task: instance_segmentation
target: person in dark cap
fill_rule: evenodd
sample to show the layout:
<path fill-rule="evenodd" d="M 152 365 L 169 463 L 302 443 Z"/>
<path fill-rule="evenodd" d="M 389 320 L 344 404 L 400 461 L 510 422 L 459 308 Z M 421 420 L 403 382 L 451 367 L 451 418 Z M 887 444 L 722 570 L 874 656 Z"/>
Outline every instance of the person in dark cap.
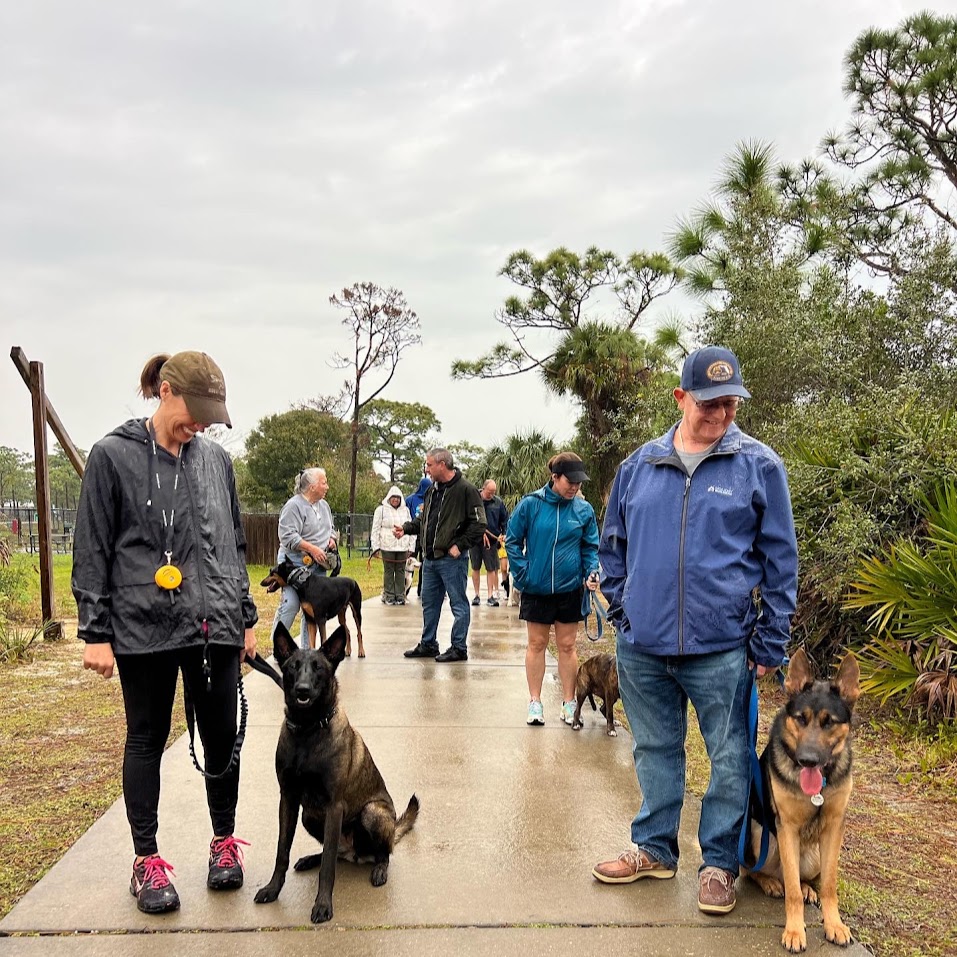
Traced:
<path fill-rule="evenodd" d="M 141 373 L 141 394 L 159 402 L 150 418 L 129 420 L 92 446 L 83 478 L 75 529 L 72 586 L 78 609 L 78 637 L 85 642 L 83 665 L 109 679 L 118 668 L 128 723 L 123 768 L 123 789 L 135 854 L 130 888 L 141 911 L 152 914 L 177 909 L 181 901 L 169 878 L 173 867 L 158 854 L 157 840 L 161 758 L 168 738 L 178 672 L 182 673 L 204 746 L 207 772 L 206 790 L 213 835 L 209 849 L 207 887 L 217 890 L 235 889 L 243 884 L 241 840 L 233 836 L 240 770 L 233 754 L 237 733 L 237 687 L 242 659 L 255 653 L 256 608 L 250 596 L 238 496 L 230 457 L 219 444 L 202 439 L 205 429 L 216 422 L 231 427 L 222 370 L 207 354 L 192 351 L 151 357 Z"/>
<path fill-rule="evenodd" d="M 726 348 L 709 346 L 688 354 L 674 395 L 682 418 L 669 432 L 637 449 L 617 470 L 606 512 L 599 550 L 602 592 L 609 602 L 608 616 L 617 629 L 617 657 L 621 696 L 634 738 L 634 758 L 642 805 L 631 825 L 631 847 L 614 859 L 597 864 L 591 873 L 604 883 L 629 883 L 643 878 L 672 879 L 679 861 L 678 828 L 684 797 L 688 701 L 694 706 L 711 765 L 710 783 L 703 799 L 698 834 L 700 853 L 698 907 L 707 914 L 724 914 L 735 908 L 739 837 L 749 801 L 749 744 L 746 718 L 753 679 L 776 669 L 783 662 L 796 600 L 798 557 L 785 465 L 772 449 L 742 432 L 733 422 L 740 403 L 749 397 L 736 356 Z"/>
<path fill-rule="evenodd" d="M 579 495 L 582 483 L 588 479 L 581 459 L 575 452 L 563 451 L 552 457 L 547 464 L 550 478 L 545 486 L 521 498 L 508 522 L 505 545 L 515 589 L 521 593 L 519 618 L 526 622 L 528 642 L 525 663 L 529 697 L 527 725 L 544 725 L 544 713 L 541 697 L 545 668 L 545 656 L 550 630 L 554 627 L 558 658 L 558 671 L 563 694 L 560 719 L 572 726 L 576 707 L 575 690 L 578 667 L 576 645 L 579 623 L 586 617 L 582 614 L 584 589 L 596 590 L 598 582 L 598 525 L 593 507 Z"/>

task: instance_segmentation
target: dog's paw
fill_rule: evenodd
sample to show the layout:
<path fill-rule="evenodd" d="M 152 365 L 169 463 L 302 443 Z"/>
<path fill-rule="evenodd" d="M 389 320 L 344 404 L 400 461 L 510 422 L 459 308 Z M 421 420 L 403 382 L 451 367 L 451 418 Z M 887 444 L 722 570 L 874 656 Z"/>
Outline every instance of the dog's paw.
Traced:
<path fill-rule="evenodd" d="M 360 649 L 358 653 L 358 658 L 365 658 L 366 656 L 364 649 Z"/>
<path fill-rule="evenodd" d="M 751 876 L 760 887 L 766 896 L 779 899 L 784 898 L 785 894 L 783 882 L 776 878 L 760 873 L 752 873 Z"/>
<path fill-rule="evenodd" d="M 609 736 L 616 737 L 617 735 L 617 730 L 613 727 L 607 730 L 607 735 Z"/>
<path fill-rule="evenodd" d="M 575 719 L 577 720 L 573 720 L 572 727 L 573 730 L 581 730 L 583 726 L 583 722 L 579 719 Z"/>
<path fill-rule="evenodd" d="M 272 903 L 279 897 L 279 889 L 267 884 L 256 893 L 254 899 L 254 903 Z"/>
<path fill-rule="evenodd" d="M 782 944 L 790 953 L 799 953 L 805 951 L 807 946 L 806 930 L 803 925 L 798 928 L 790 928 L 786 927 L 782 937 Z"/>
<path fill-rule="evenodd" d="M 331 901 L 317 900 L 315 903 L 311 913 L 311 919 L 312 923 L 321 923 L 329 921 L 333 915 L 333 909 Z"/>
<path fill-rule="evenodd" d="M 382 886 L 388 881 L 388 863 L 381 863 L 374 866 L 371 873 L 371 885 L 377 887 Z"/>
<path fill-rule="evenodd" d="M 813 905 L 819 905 L 819 898 L 817 893 L 813 886 L 807 883 L 801 883 L 802 895 L 806 903 Z"/>
<path fill-rule="evenodd" d="M 298 872 L 310 870 L 320 866 L 322 861 L 322 853 L 304 856 L 295 862 L 294 866 L 294 870 Z"/>
<path fill-rule="evenodd" d="M 852 938 L 850 929 L 839 920 L 836 924 L 829 925 L 825 923 L 825 936 L 828 941 L 839 946 L 846 946 L 851 942 Z"/>

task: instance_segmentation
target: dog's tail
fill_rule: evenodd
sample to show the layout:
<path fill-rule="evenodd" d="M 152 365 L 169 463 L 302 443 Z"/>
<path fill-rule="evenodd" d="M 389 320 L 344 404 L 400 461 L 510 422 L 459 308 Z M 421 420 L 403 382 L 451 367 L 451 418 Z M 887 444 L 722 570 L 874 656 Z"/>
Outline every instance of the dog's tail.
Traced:
<path fill-rule="evenodd" d="M 413 794 L 403 814 L 397 819 L 394 835 L 394 842 L 397 843 L 407 832 L 411 830 L 415 823 L 419 812 L 419 802 L 417 796 Z"/>

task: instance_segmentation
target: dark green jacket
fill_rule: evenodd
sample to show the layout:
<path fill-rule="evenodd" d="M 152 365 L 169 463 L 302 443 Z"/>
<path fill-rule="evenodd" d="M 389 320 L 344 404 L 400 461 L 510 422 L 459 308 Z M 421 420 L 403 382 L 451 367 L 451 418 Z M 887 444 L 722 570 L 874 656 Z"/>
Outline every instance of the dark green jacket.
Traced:
<path fill-rule="evenodd" d="M 421 514 L 403 526 L 405 533 L 421 536 L 421 545 L 423 557 L 431 551 L 436 559 L 445 557 L 452 545 L 457 545 L 461 553 L 467 553 L 470 548 L 481 544 L 486 525 L 486 518 L 484 504 L 478 490 L 463 477 L 457 468 L 453 477 L 447 483 L 435 483 L 427 490 Z M 439 510 L 433 540 L 425 540 L 430 524 L 430 514 L 435 507 Z"/>

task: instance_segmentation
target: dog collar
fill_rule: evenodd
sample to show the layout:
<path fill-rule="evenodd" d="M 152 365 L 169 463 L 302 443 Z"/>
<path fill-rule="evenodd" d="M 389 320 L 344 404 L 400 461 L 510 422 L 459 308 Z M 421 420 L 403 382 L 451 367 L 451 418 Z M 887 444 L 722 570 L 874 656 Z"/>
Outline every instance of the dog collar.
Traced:
<path fill-rule="evenodd" d="M 315 721 L 305 724 L 300 724 L 293 721 L 287 716 L 285 722 L 286 725 L 292 733 L 301 733 L 311 731 L 317 728 L 325 728 L 329 726 L 337 712 L 337 706 L 334 706 L 330 712 L 324 717 Z"/>

